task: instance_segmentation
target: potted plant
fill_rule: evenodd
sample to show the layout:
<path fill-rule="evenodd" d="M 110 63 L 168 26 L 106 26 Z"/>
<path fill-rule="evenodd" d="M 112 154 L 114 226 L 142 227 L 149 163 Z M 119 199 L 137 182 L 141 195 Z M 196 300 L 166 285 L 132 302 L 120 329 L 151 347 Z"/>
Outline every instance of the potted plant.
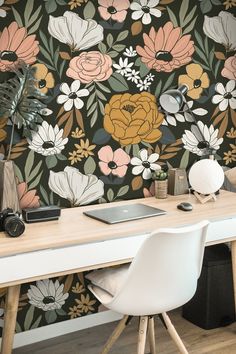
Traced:
<path fill-rule="evenodd" d="M 152 173 L 152 179 L 154 180 L 155 186 L 155 197 L 161 199 L 167 198 L 168 182 L 168 173 L 161 169 L 157 170 Z"/>
<path fill-rule="evenodd" d="M 15 211 L 19 210 L 19 205 L 13 163 L 10 159 L 12 147 L 14 142 L 14 138 L 16 134 L 16 128 L 21 137 L 27 137 L 31 138 L 31 131 L 38 131 L 38 124 L 43 120 L 40 113 L 46 106 L 40 100 L 46 97 L 46 96 L 40 92 L 36 85 L 36 80 L 34 74 L 34 69 L 24 63 L 20 63 L 20 65 L 13 73 L 13 77 L 4 82 L 0 83 L 0 120 L 7 118 L 10 128 L 9 141 L 7 144 L 4 160 L 0 160 L 0 211 L 7 207 L 11 208 Z"/>

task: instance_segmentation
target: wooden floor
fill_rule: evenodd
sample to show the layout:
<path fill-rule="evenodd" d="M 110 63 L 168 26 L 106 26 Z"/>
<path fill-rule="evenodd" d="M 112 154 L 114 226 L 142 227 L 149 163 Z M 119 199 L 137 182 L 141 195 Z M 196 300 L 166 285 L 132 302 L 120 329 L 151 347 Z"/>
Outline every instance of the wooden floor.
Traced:
<path fill-rule="evenodd" d="M 103 345 L 117 323 L 115 322 L 98 326 L 38 343 L 32 345 L 19 348 L 14 350 L 12 354 L 99 354 Z M 211 330 L 204 330 L 190 323 L 182 318 L 179 311 L 169 313 L 171 318 L 186 346 L 190 354 L 202 354 L 206 353 L 217 354 L 236 354 L 236 322 L 229 326 Z M 137 332 L 138 320 L 134 318 L 123 333 L 111 351 L 110 354 L 136 354 L 136 349 Z M 166 354 L 178 354 L 176 348 L 159 319 L 155 318 L 156 330 L 157 353 Z M 147 344 L 146 353 L 150 352 Z"/>

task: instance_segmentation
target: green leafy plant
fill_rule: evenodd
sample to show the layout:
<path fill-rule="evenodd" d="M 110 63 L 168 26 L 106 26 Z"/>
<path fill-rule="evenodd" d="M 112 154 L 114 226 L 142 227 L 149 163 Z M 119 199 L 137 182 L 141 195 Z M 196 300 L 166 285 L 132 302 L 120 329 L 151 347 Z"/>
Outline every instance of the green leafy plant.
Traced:
<path fill-rule="evenodd" d="M 152 173 L 152 179 L 155 180 L 166 180 L 168 177 L 168 173 L 163 171 L 162 168 L 161 170 L 157 170 Z"/>
<path fill-rule="evenodd" d="M 36 85 L 36 80 L 34 74 L 34 69 L 25 64 L 21 64 L 21 66 L 14 71 L 15 76 L 0 84 L 0 119 L 8 117 L 12 124 L 10 144 L 9 145 L 7 161 L 9 160 L 12 148 L 15 126 L 22 131 L 22 136 L 31 138 L 31 131 L 38 131 L 38 123 L 41 123 L 43 120 L 40 113 L 46 106 L 41 100 L 47 97 L 39 91 Z"/>

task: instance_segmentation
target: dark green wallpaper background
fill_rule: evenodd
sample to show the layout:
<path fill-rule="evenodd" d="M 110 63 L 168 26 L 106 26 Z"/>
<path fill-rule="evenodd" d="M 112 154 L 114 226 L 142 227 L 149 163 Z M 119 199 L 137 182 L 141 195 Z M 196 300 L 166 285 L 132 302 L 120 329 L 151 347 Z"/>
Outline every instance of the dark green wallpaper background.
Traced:
<path fill-rule="evenodd" d="M 0 81 L 7 79 L 14 66 L 21 60 L 35 67 L 39 89 L 47 95 L 47 108 L 42 112 L 43 122 L 37 132 L 33 132 L 32 139 L 22 139 L 17 133 L 11 156 L 16 165 L 20 203 L 22 207 L 36 207 L 40 205 L 56 204 L 62 207 L 75 207 L 92 203 L 101 203 L 153 195 L 152 172 L 164 166 L 187 167 L 203 155 L 199 145 L 201 137 L 191 122 L 191 116 L 184 110 L 175 115 L 164 115 L 159 111 L 158 96 L 167 89 L 186 83 L 190 87 L 186 98 L 198 121 L 205 139 L 216 151 L 220 164 L 232 167 L 236 165 L 236 54 L 236 21 L 235 17 L 236 1 L 205 0 L 199 1 L 179 0 L 93 0 L 46 0 L 42 1 L 24 0 L 0 0 Z M 44 281 L 22 286 L 17 325 L 17 332 L 23 331 L 60 321 L 71 319 L 99 311 L 99 304 L 88 291 L 82 273 Z M 7 154 L 11 120 L 1 119 L 0 124 L 0 158 Z M 1 289 L 0 327 L 4 316 L 4 289 Z"/>

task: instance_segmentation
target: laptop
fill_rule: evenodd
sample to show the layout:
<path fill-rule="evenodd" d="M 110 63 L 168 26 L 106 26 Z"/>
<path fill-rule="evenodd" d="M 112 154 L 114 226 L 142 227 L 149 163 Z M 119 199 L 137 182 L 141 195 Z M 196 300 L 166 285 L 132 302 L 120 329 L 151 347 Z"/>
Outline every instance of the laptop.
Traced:
<path fill-rule="evenodd" d="M 99 220 L 108 224 L 113 224 L 132 220 L 139 219 L 161 215 L 166 214 L 166 211 L 153 207 L 148 206 L 143 204 L 131 204 L 124 206 L 120 206 L 108 208 L 87 211 L 82 213 L 88 216 L 95 219 Z"/>

